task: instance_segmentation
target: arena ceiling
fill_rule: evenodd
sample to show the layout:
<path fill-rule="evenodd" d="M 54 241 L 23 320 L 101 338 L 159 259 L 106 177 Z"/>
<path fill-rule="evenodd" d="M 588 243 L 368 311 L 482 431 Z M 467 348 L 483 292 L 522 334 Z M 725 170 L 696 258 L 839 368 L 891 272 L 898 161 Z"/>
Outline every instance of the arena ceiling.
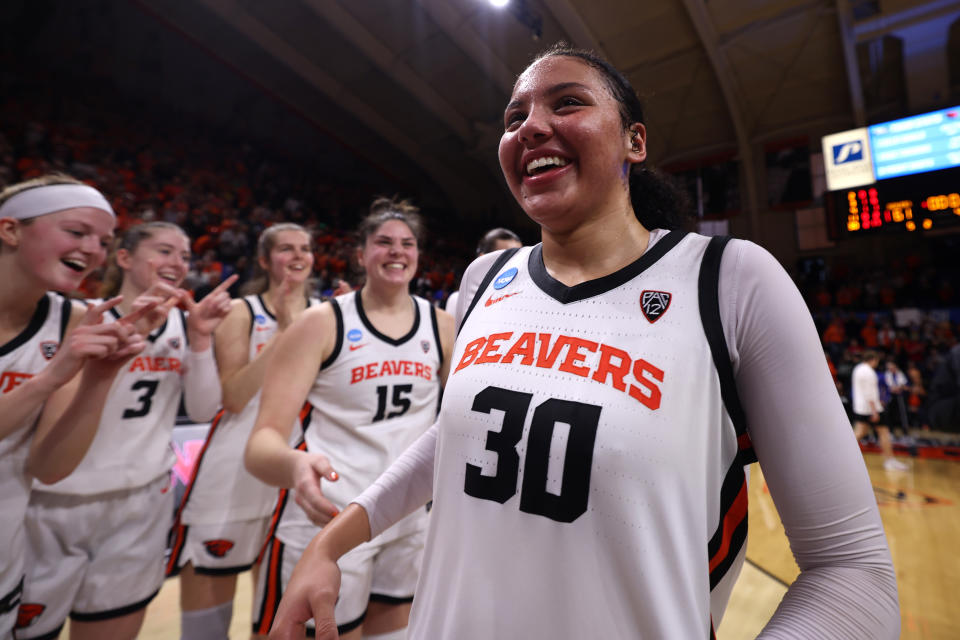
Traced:
<path fill-rule="evenodd" d="M 960 1 L 948 0 L 512 0 L 508 7 L 496 10 L 485 0 L 136 0 L 131 4 L 263 89 L 366 160 L 397 176 L 416 175 L 436 186 L 460 213 L 513 209 L 496 164 L 496 148 L 502 129 L 502 111 L 515 78 L 537 51 L 559 40 L 600 52 L 626 73 L 646 102 L 651 160 L 661 166 L 727 154 L 740 159 L 745 184 L 757 185 L 754 173 L 763 144 L 798 137 L 820 135 L 908 114 L 914 105 L 904 71 L 904 47 L 882 46 L 906 30 L 953 21 L 960 15 Z M 753 185 L 742 198 L 745 209 L 756 211 L 758 198 Z M 946 51 L 946 41 L 931 45 Z"/>

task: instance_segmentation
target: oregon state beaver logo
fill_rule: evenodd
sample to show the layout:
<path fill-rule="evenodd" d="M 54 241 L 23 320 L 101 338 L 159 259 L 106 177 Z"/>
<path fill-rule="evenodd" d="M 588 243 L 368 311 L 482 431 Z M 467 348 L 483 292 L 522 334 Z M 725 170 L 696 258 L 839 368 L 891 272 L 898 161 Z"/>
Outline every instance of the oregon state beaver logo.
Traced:
<path fill-rule="evenodd" d="M 666 311 L 670 304 L 672 298 L 672 294 L 667 292 L 645 290 L 641 292 L 640 303 L 642 311 L 647 320 L 652 323 L 659 319 Z"/>
<path fill-rule="evenodd" d="M 36 620 L 46 609 L 45 605 L 37 603 L 21 603 L 18 610 L 16 628 L 20 629 L 28 627 L 33 624 Z"/>
<path fill-rule="evenodd" d="M 223 539 L 206 540 L 203 543 L 208 553 L 215 557 L 220 558 L 224 557 L 234 546 L 234 542 Z"/>

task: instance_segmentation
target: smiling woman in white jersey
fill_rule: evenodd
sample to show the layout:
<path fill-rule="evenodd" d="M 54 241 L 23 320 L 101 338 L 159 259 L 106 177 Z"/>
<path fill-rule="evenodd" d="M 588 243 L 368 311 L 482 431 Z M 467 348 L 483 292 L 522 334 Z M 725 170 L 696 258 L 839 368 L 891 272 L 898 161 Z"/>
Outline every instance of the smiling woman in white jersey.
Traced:
<path fill-rule="evenodd" d="M 100 324 L 104 312 L 118 303 L 118 298 L 86 310 L 53 291 L 72 292 L 104 261 L 116 221 L 111 207 L 100 192 L 66 175 L 54 174 L 10 186 L 0 194 L 0 330 L 0 513 L 0 640 L 11 638 L 22 594 L 25 550 L 24 521 L 32 478 L 50 483 L 63 479 L 79 463 L 94 436 L 102 407 L 114 375 L 125 358 L 140 351 L 145 343 L 130 325 Z"/>
<path fill-rule="evenodd" d="M 255 568 L 279 492 L 250 475 L 242 464 L 243 452 L 258 410 L 265 368 L 278 336 L 306 309 L 321 302 L 307 295 L 314 257 L 310 234 L 298 224 L 280 223 L 263 230 L 258 240 L 258 274 L 243 288 L 247 295 L 233 302 L 230 313 L 216 333 L 216 352 L 223 391 L 223 409 L 213 421 L 178 510 L 167 569 L 168 575 L 179 574 L 181 589 L 181 639 L 226 638 L 230 626 L 237 574 Z"/>
<path fill-rule="evenodd" d="M 169 472 L 175 460 L 170 441 L 182 395 L 189 416 L 198 422 L 211 419 L 219 406 L 220 392 L 212 346 L 212 332 L 229 311 L 230 299 L 226 291 L 232 280 L 226 281 L 197 304 L 187 291 L 177 289 L 186 275 L 190 260 L 189 240 L 184 231 L 171 223 L 155 222 L 137 225 L 124 233 L 105 280 L 104 297 L 120 293 L 124 300 L 107 314 L 107 323 L 131 316 L 135 302 L 162 290 L 166 302 L 142 322 L 147 344 L 143 352 L 125 364 L 112 384 L 93 443 L 71 476 L 50 486 L 35 483 L 27 516 L 28 564 L 22 606 L 33 614 L 18 622 L 17 638 L 28 640 L 53 637 L 71 617 L 70 637 L 74 640 L 102 638 L 135 639 L 149 603 L 159 590 L 163 579 L 163 559 L 173 511 Z M 188 311 L 173 308 L 178 303 Z"/>
<path fill-rule="evenodd" d="M 367 275 L 362 289 L 339 296 L 302 316 L 280 339 L 266 376 L 260 413 L 245 454 L 248 468 L 267 483 L 294 489 L 295 500 L 285 501 L 274 538 L 269 541 L 258 590 L 260 634 L 268 630 L 285 583 L 299 555 L 314 534 L 374 480 L 435 418 L 441 386 L 447 373 L 453 334 L 453 317 L 408 292 L 417 270 L 422 224 L 415 207 L 406 202 L 381 198 L 372 203 L 370 213 L 360 225 L 358 258 Z M 340 560 L 346 576 L 340 592 L 336 623 L 344 637 L 402 638 L 416 581 L 422 551 L 426 512 L 423 508 L 392 530 Z M 288 448 L 289 426 L 305 399 L 312 406 L 304 421 L 305 451 Z"/>
<path fill-rule="evenodd" d="M 558 47 L 541 54 L 519 77 L 506 107 L 498 157 L 507 185 L 526 214 L 541 226 L 541 245 L 479 258 L 465 273 L 453 367 L 437 424 L 311 543 L 284 594 L 272 637 L 287 640 L 303 636 L 302 623 L 312 616 L 329 640 L 338 583 L 337 557 L 433 498 L 429 535 L 409 628 L 409 640 L 511 638 L 712 638 L 744 558 L 747 520 L 744 464 L 758 457 L 800 571 L 760 638 L 892 639 L 900 635 L 895 575 L 867 473 L 825 362 L 816 329 L 794 284 L 773 257 L 753 243 L 682 232 L 675 201 L 646 163 L 646 131 L 641 103 L 624 75 L 590 52 Z"/>

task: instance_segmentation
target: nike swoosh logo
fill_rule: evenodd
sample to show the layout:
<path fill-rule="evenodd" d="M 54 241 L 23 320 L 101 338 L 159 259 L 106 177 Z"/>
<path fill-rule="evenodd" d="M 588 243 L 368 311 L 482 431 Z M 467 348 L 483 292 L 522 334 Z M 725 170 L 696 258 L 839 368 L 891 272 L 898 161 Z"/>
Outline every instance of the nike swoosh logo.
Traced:
<path fill-rule="evenodd" d="M 512 292 L 514 293 L 505 294 L 499 297 L 495 298 L 491 297 L 486 300 L 485 306 L 490 306 L 512 296 L 519 294 L 521 292 Z"/>
<path fill-rule="evenodd" d="M 350 352 L 366 346 L 368 345 L 365 342 L 364 344 L 354 345 L 353 344 L 349 345 Z"/>

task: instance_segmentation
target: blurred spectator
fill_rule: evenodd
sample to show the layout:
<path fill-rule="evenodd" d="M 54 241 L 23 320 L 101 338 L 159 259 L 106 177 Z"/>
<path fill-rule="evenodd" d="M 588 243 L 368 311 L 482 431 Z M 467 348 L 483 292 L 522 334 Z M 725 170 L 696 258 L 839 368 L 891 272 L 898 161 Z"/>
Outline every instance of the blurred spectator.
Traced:
<path fill-rule="evenodd" d="M 891 471 L 906 471 L 909 467 L 894 458 L 892 441 L 889 426 L 883 422 L 884 408 L 881 400 L 879 378 L 875 370 L 881 359 L 876 352 L 867 351 L 863 353 L 863 360 L 853 369 L 851 387 L 854 434 L 859 441 L 871 430 L 875 432 L 884 460 L 884 469 Z"/>
<path fill-rule="evenodd" d="M 928 413 L 931 425 L 934 430 L 956 432 L 960 431 L 960 344 L 956 344 L 943 355 L 930 381 L 929 388 L 929 404 Z"/>
<path fill-rule="evenodd" d="M 893 359 L 888 359 L 885 364 L 885 369 L 883 373 L 883 379 L 890 395 L 889 402 L 885 405 L 887 414 L 885 422 L 892 428 L 898 427 L 904 430 L 908 429 L 909 423 L 907 413 L 906 395 L 908 390 L 909 380 Z"/>
<path fill-rule="evenodd" d="M 822 341 L 831 357 L 835 360 L 840 357 L 846 344 L 846 331 L 844 325 L 839 316 L 834 316 L 830 323 L 822 335 Z"/>

